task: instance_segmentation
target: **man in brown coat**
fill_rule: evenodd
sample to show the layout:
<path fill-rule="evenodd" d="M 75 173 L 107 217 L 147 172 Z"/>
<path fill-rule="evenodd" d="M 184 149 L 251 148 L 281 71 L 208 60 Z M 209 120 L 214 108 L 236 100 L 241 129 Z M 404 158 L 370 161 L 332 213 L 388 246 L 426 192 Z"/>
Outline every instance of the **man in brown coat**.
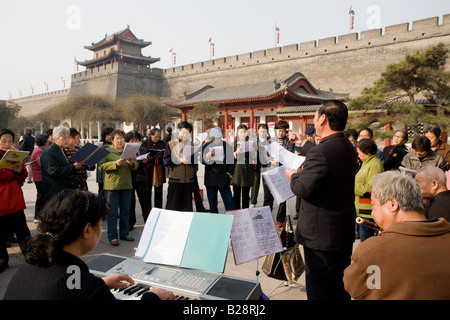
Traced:
<path fill-rule="evenodd" d="M 352 256 L 352 264 L 344 271 L 344 282 L 346 290 L 354 299 L 363 300 L 422 300 L 426 299 L 441 300 L 450 300 L 450 223 L 443 218 L 426 220 L 422 203 L 421 188 L 411 177 L 405 176 L 397 172 L 390 171 L 375 176 L 373 180 L 373 190 L 372 195 L 373 209 L 372 214 L 376 223 L 384 230 L 379 236 L 373 237 L 358 245 Z"/>

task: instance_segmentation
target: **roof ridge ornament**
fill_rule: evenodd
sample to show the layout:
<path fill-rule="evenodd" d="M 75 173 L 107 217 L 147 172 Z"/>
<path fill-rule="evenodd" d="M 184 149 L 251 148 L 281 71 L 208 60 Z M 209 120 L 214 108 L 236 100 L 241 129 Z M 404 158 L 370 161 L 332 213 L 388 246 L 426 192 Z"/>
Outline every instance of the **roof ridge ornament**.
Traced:
<path fill-rule="evenodd" d="M 273 87 L 274 91 L 276 91 L 280 89 L 281 85 L 282 84 L 278 82 L 277 79 L 274 79 L 273 82 Z"/>

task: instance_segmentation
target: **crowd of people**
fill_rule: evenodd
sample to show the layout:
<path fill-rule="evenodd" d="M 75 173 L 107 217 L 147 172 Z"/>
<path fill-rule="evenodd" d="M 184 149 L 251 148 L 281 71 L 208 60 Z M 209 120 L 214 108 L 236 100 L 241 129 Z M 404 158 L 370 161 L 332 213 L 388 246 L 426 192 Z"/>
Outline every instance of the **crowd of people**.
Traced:
<path fill-rule="evenodd" d="M 120 277 L 108 278 L 101 282 L 87 272 L 84 264 L 79 258 L 97 245 L 102 222 L 106 221 L 108 242 L 115 247 L 122 241 L 136 241 L 130 234 L 136 223 L 136 207 L 138 201 L 145 222 L 153 207 L 188 212 L 196 211 L 218 213 L 218 192 L 226 211 L 256 207 L 261 183 L 264 191 L 263 205 L 273 209 L 274 198 L 260 173 L 282 165 L 267 152 L 265 146 L 275 142 L 289 152 L 307 157 L 302 166 L 296 170 L 286 169 L 286 176 L 296 197 L 296 241 L 304 247 L 307 295 L 310 300 L 335 299 L 450 298 L 441 288 L 448 283 L 449 269 L 430 267 L 429 279 L 416 280 L 413 273 L 420 273 L 419 269 L 402 267 L 404 257 L 409 257 L 417 246 L 422 248 L 417 254 L 431 266 L 443 254 L 440 249 L 427 250 L 437 244 L 448 257 L 450 232 L 449 215 L 450 193 L 445 172 L 450 168 L 450 146 L 441 140 L 441 129 L 433 124 L 412 141 L 411 152 L 406 146 L 408 135 L 405 129 L 396 130 L 391 145 L 379 150 L 371 128 L 345 130 L 348 118 L 348 109 L 341 101 L 325 101 L 315 114 L 314 127 L 309 127 L 303 135 L 290 129 L 288 122 L 281 120 L 275 123 L 275 136 L 271 138 L 267 124 L 259 124 L 255 132 L 242 123 L 236 129 L 234 141 L 228 142 L 221 127 L 212 127 L 202 139 L 193 136 L 193 125 L 182 121 L 173 133 L 170 127 L 163 140 L 161 129 L 153 128 L 145 138 L 137 131 L 126 132 L 104 127 L 100 138 L 101 146 L 109 152 L 96 166 L 88 166 L 84 161 L 74 162 L 69 160 L 80 148 L 80 133 L 76 129 L 59 126 L 35 137 L 26 128 L 24 142 L 34 144 L 28 160 L 9 169 L 0 169 L 0 197 L 9 201 L 0 201 L 0 272 L 8 267 L 7 238 L 16 236 L 27 263 L 12 280 L 5 297 L 11 299 L 44 297 L 75 298 L 67 292 L 59 292 L 56 287 L 61 279 L 61 267 L 70 263 L 78 265 L 85 271 L 86 288 L 97 293 L 85 297 L 105 299 L 111 298 L 106 289 L 133 283 L 132 279 Z M 32 238 L 24 215 L 25 203 L 21 187 L 30 175 L 35 184 L 37 193 L 34 218 L 40 233 Z M 55 278 L 49 285 L 36 285 L 24 297 L 19 279 L 35 276 L 40 273 L 46 279 Z M 11 130 L 3 128 L 0 132 L 0 158 L 13 147 L 15 136 Z M 374 265 L 381 267 L 382 288 L 367 288 L 369 273 L 363 269 Z M 204 183 L 209 208 L 204 208 L 197 175 L 200 165 L 204 166 Z M 412 291 L 395 281 L 390 281 L 390 271 L 405 272 Z M 277 204 L 276 225 L 280 229 L 286 221 L 286 202 Z M 122 154 L 127 143 L 141 143 L 136 156 L 123 159 Z M 95 172 L 98 186 L 97 195 L 88 190 L 87 177 Z M 173 294 L 164 290 L 156 290 L 148 299 L 173 299 Z M 354 223 L 357 216 L 380 226 L 381 232 L 365 225 Z M 354 237 L 359 237 L 361 242 L 353 253 Z M 167 196 L 164 207 L 163 188 L 167 183 Z M 68 206 L 68 199 L 80 205 Z M 423 235 L 427 236 L 427 242 L 419 243 Z M 391 249 L 395 259 L 386 255 Z M 406 224 L 407 220 L 421 223 Z M 449 266 L 450 261 L 444 261 L 444 266 Z M 403 243 L 401 247 L 392 244 Z"/>

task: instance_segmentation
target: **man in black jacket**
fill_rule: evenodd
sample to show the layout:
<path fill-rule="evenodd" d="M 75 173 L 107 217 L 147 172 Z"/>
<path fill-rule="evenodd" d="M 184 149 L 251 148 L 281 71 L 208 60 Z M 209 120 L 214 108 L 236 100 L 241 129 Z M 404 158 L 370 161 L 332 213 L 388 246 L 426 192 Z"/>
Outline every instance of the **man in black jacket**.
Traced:
<path fill-rule="evenodd" d="M 221 129 L 217 127 L 211 129 L 209 133 L 211 140 L 202 147 L 202 159 L 205 166 L 204 180 L 204 184 L 207 190 L 207 195 L 211 213 L 218 213 L 217 193 L 220 192 L 226 210 L 235 210 L 235 205 L 231 191 L 230 184 L 231 178 L 234 172 L 235 167 L 232 147 L 227 142 L 222 140 L 223 133 Z"/>
<path fill-rule="evenodd" d="M 405 145 L 408 140 L 408 134 L 405 129 L 401 129 L 396 131 L 393 140 L 393 144 L 384 148 L 383 150 L 384 158 L 384 170 L 387 171 L 394 169 L 398 169 L 401 165 L 402 161 L 404 157 L 408 152 L 408 150 Z"/>
<path fill-rule="evenodd" d="M 356 166 L 356 152 L 354 147 L 344 135 L 344 131 L 348 116 L 347 107 L 341 101 L 332 100 L 324 102 L 315 114 L 314 123 L 317 135 L 321 138 L 321 142 L 309 151 L 300 173 L 291 169 L 286 170 L 286 176 L 291 182 L 291 189 L 301 200 L 296 233 L 296 241 L 304 246 L 305 258 L 307 295 L 309 300 L 344 299 L 351 299 L 344 288 L 342 279 L 344 270 L 350 263 L 350 258 L 355 237 L 355 221 L 354 190 Z M 291 133 L 291 140 L 296 143 L 300 142 L 299 133 Z"/>
<path fill-rule="evenodd" d="M 77 181 L 75 177 L 76 170 L 82 168 L 85 162 L 69 163 L 63 149 L 69 145 L 70 131 L 68 127 L 60 126 L 53 129 L 53 142 L 49 147 L 45 149 L 41 157 L 42 186 L 43 194 L 43 202 L 47 202 L 55 195 L 64 189 L 72 189 L 77 188 Z"/>

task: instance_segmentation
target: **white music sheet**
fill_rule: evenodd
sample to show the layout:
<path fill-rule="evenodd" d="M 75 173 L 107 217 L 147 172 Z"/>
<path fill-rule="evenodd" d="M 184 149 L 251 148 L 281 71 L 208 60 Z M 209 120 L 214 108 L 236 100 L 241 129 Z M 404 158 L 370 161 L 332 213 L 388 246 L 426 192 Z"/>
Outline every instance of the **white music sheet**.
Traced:
<path fill-rule="evenodd" d="M 272 253 L 281 252 L 283 249 L 274 221 L 270 207 L 266 207 L 229 211 L 224 212 L 234 216 L 231 235 L 231 239 L 235 261 L 237 265 L 247 262 Z"/>
<path fill-rule="evenodd" d="M 231 239 L 235 262 L 238 265 L 256 258 L 259 257 L 259 250 L 258 243 L 256 235 L 248 209 L 241 210 L 229 211 L 224 212 L 227 214 L 231 214 L 234 216 L 231 234 Z"/>
<path fill-rule="evenodd" d="M 240 154 L 241 153 L 250 152 L 251 147 L 254 143 L 254 141 L 248 140 L 250 141 L 246 141 L 238 142 L 237 146 L 239 147 L 237 148 L 241 148 Z"/>
<path fill-rule="evenodd" d="M 121 156 L 121 160 L 122 159 L 136 158 L 137 153 L 141 145 L 141 143 L 126 143 L 122 154 Z"/>
<path fill-rule="evenodd" d="M 277 142 L 273 142 L 265 147 L 268 153 L 279 162 L 283 164 L 283 166 L 296 170 L 301 166 L 306 159 L 306 157 L 297 155 L 293 153 L 288 151 L 284 148 Z"/>
<path fill-rule="evenodd" d="M 154 230 L 160 214 L 163 209 L 157 208 L 152 208 L 152 209 L 148 217 L 145 225 L 136 251 L 135 254 L 136 257 L 143 258 L 146 254 L 153 235 Z"/>
<path fill-rule="evenodd" d="M 182 258 L 194 212 L 182 212 L 165 210 L 165 214 L 160 214 L 157 221 L 157 228 L 153 228 L 153 231 L 150 244 L 144 257 L 144 261 L 161 264 L 174 265 L 180 265 Z"/>
<path fill-rule="evenodd" d="M 219 161 L 223 161 L 224 155 L 224 149 L 222 145 L 220 146 L 211 147 L 210 152 L 214 154 L 214 156 L 210 158 L 212 159 L 210 160 Z"/>
<path fill-rule="evenodd" d="M 286 178 L 285 173 L 286 168 L 284 166 L 280 166 L 261 173 L 270 191 L 277 203 L 281 203 L 295 196 L 290 187 L 290 181 Z"/>
<path fill-rule="evenodd" d="M 202 147 L 204 142 L 208 136 L 208 134 L 206 133 L 203 133 L 199 134 L 195 141 L 195 143 L 193 146 L 189 145 L 188 145 L 183 148 L 182 155 L 187 158 L 191 156 L 195 153 L 199 151 Z"/>

